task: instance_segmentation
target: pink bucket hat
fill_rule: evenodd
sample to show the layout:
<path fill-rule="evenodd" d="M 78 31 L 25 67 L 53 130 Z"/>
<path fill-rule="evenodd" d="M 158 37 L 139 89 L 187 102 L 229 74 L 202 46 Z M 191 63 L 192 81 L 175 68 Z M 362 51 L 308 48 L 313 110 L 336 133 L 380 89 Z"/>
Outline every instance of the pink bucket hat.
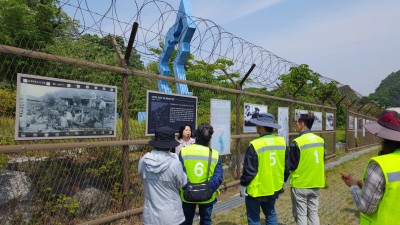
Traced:
<path fill-rule="evenodd" d="M 388 108 L 381 114 L 378 120 L 378 121 L 366 124 L 364 126 L 369 132 L 381 138 L 396 141 L 400 141 L 400 108 Z"/>

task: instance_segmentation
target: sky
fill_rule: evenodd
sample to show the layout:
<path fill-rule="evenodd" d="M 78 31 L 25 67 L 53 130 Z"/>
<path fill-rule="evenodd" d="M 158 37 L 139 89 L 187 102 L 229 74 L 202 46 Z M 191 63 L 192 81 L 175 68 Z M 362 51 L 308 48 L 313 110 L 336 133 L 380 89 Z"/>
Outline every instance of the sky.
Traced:
<path fill-rule="evenodd" d="M 332 1 L 310 0 L 191 0 L 193 16 L 211 20 L 229 32 L 255 45 L 260 46 L 280 57 L 297 64 L 307 64 L 314 71 L 319 73 L 325 77 L 336 80 L 342 84 L 348 85 L 361 94 L 367 96 L 375 90 L 383 79 L 393 72 L 400 70 L 400 0 L 336 0 Z M 119 18 L 129 18 L 134 7 L 134 0 L 120 0 L 116 2 L 120 5 L 117 9 Z M 86 0 L 89 4 L 92 2 L 91 10 L 105 11 L 107 4 L 98 4 L 98 0 Z M 181 0 L 168 0 L 167 2 L 177 9 Z M 102 29 L 113 29 L 103 24 Z M 145 12 L 154 15 L 158 12 Z"/>
<path fill-rule="evenodd" d="M 348 85 L 361 94 L 366 96 L 375 91 L 381 81 L 391 73 L 400 70 L 400 1 L 396 0 L 355 0 L 351 1 L 345 0 L 324 1 L 316 0 L 221 0 L 192 1 L 193 15 L 204 18 L 209 18 L 226 30 L 254 44 L 262 47 L 285 59 L 298 64 L 307 64 L 313 70 L 324 76 Z"/>

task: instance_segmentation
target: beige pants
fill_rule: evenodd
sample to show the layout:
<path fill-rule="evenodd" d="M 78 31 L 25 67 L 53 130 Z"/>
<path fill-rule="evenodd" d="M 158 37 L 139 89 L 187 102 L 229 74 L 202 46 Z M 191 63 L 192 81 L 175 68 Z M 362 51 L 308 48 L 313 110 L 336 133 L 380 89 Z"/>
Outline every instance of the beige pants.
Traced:
<path fill-rule="evenodd" d="M 293 215 L 296 225 L 319 225 L 320 223 L 318 215 L 318 201 L 320 192 L 319 188 L 306 189 L 300 188 L 291 188 L 292 210 Z"/>

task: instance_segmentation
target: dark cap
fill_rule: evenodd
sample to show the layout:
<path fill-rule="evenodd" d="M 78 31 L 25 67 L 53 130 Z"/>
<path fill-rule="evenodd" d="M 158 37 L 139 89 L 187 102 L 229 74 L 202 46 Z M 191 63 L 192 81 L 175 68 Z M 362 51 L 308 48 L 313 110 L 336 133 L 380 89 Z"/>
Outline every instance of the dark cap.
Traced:
<path fill-rule="evenodd" d="M 281 128 L 281 125 L 278 124 L 274 122 L 275 120 L 275 116 L 269 113 L 261 113 L 257 115 L 257 118 L 250 119 L 250 122 L 259 126 L 268 127 L 279 129 Z"/>
<path fill-rule="evenodd" d="M 165 126 L 161 127 L 160 127 L 155 130 L 155 135 L 153 139 L 149 141 L 149 143 L 148 144 L 156 148 L 164 149 L 167 148 L 173 148 L 177 147 L 180 143 L 175 139 L 175 133 L 173 129 L 169 127 Z"/>

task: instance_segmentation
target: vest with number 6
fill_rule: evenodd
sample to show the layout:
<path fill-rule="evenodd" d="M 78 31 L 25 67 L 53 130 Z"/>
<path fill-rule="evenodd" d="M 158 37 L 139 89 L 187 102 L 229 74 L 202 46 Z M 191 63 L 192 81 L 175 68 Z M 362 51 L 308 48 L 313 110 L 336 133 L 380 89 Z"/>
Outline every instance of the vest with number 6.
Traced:
<path fill-rule="evenodd" d="M 379 165 L 382 170 L 385 180 L 385 190 L 383 196 L 380 201 L 379 205 L 377 209 L 373 214 L 367 215 L 363 213 L 360 213 L 360 225 L 388 225 L 399 224 L 400 218 L 400 208 L 399 204 L 400 200 L 400 148 L 394 152 L 389 154 L 378 156 L 371 159 L 370 162 L 375 161 Z M 365 170 L 363 180 L 365 180 L 366 171 Z"/>
<path fill-rule="evenodd" d="M 284 181 L 285 157 L 286 143 L 283 137 L 276 136 L 272 135 L 266 135 L 261 137 L 250 142 L 249 144 L 253 146 L 258 158 L 258 172 L 254 178 L 247 187 L 247 194 L 253 197 L 270 196 L 283 187 Z"/>
<path fill-rule="evenodd" d="M 209 156 L 210 148 L 208 147 L 196 144 L 193 144 L 183 148 L 182 147 L 181 154 L 184 166 L 186 170 L 187 177 L 190 182 L 195 184 L 205 182 L 207 179 L 207 173 Z M 208 181 L 213 176 L 214 172 L 216 166 L 218 161 L 219 155 L 218 151 L 212 149 L 211 164 L 210 169 L 208 177 Z M 201 204 L 205 204 L 214 201 L 217 193 L 217 190 L 209 200 L 201 202 L 195 202 Z M 184 202 L 190 202 L 185 200 L 183 196 L 183 192 L 181 190 L 181 197 Z"/>
<path fill-rule="evenodd" d="M 312 133 L 306 133 L 294 139 L 293 141 L 296 142 L 300 150 L 300 158 L 298 166 L 296 170 L 291 172 L 290 177 L 290 181 L 291 187 L 298 188 L 321 188 L 325 187 L 324 162 L 324 139 Z"/>

